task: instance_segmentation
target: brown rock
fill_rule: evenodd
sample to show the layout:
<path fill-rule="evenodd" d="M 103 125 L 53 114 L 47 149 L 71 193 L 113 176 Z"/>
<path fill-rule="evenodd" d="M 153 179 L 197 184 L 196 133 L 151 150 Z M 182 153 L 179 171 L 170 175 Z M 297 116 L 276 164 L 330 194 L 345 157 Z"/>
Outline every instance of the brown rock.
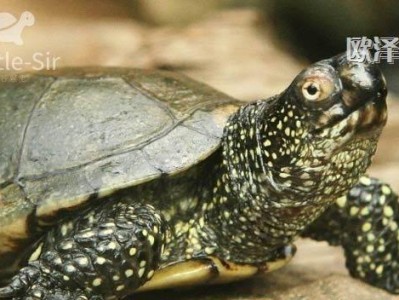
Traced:
<path fill-rule="evenodd" d="M 389 300 L 398 299 L 398 296 L 391 295 L 384 291 L 364 284 L 362 282 L 354 280 L 348 280 L 347 276 L 339 275 L 333 275 L 326 278 L 318 280 L 310 284 L 294 288 L 270 298 L 274 300 L 319 300 L 354 300 L 358 299 L 365 300 Z"/>

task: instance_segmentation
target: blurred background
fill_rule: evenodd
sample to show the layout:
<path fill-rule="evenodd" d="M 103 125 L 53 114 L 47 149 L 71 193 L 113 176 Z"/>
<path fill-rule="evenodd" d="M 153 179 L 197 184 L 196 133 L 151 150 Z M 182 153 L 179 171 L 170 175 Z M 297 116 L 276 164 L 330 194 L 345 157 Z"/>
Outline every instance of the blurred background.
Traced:
<path fill-rule="evenodd" d="M 198 1 L 176 0 L 103 0 L 80 1 L 76 0 L 53 1 L 47 0 L 30 1 L 0 0 L 0 12 L 14 15 L 15 21 L 8 17 L 8 24 L 0 22 L 0 37 L 6 26 L 16 26 L 23 11 L 30 11 L 36 17 L 34 26 L 24 28 L 22 35 L 24 44 L 19 46 L 9 43 L 0 43 L 0 69 L 8 69 L 9 57 L 20 57 L 24 61 L 30 61 L 35 54 L 40 53 L 43 60 L 56 60 L 56 67 L 93 65 L 165 69 L 184 73 L 196 79 L 207 83 L 237 98 L 251 100 L 268 97 L 283 90 L 303 67 L 312 62 L 346 51 L 346 37 L 399 37 L 399 2 L 395 0 L 338 0 L 334 1 L 286 0 L 208 0 Z M 293 263 L 280 272 L 226 287 L 217 287 L 204 291 L 199 289 L 181 294 L 170 292 L 167 299 L 192 299 L 193 292 L 196 299 L 324 299 L 334 293 L 334 299 L 392 299 L 388 295 L 350 279 L 344 267 L 344 259 L 340 249 L 328 247 L 324 244 L 307 241 L 298 241 L 299 251 Z M 381 63 L 387 77 L 389 92 L 389 120 L 370 173 L 383 179 L 399 191 L 399 103 L 397 95 L 399 91 L 399 56 L 393 64 Z M 163 294 L 143 295 L 136 299 L 154 299 L 165 298 Z M 24 65 L 22 69 L 31 70 L 33 65 Z M 5 79 L 3 70 L 0 74 L 1 81 Z"/>

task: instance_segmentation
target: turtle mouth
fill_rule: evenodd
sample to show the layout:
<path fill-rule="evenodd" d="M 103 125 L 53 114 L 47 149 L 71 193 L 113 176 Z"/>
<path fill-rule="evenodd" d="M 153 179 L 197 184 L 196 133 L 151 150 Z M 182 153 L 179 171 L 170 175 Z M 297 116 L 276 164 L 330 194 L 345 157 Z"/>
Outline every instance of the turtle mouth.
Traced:
<path fill-rule="evenodd" d="M 374 64 L 349 62 L 345 57 L 340 56 L 337 60 L 338 62 L 337 70 L 342 86 L 341 102 L 340 104 L 347 113 L 343 113 L 348 121 L 349 129 L 353 130 L 357 135 L 371 134 L 382 129 L 387 120 L 387 115 L 386 98 L 387 94 L 386 81 L 378 66 Z"/>
<path fill-rule="evenodd" d="M 386 81 L 381 71 L 375 64 L 357 63 L 348 61 L 345 55 L 341 55 L 329 61 L 339 79 L 338 85 L 340 92 L 336 94 L 332 101 L 333 105 L 319 116 L 317 122 L 316 131 L 330 128 L 336 132 L 342 130 L 341 134 L 352 132 L 358 135 L 369 135 L 381 130 L 386 123 L 387 119 L 387 115 L 386 98 L 387 94 Z"/>
<path fill-rule="evenodd" d="M 347 107 L 337 106 L 333 107 L 327 112 L 322 115 L 319 120 L 319 124 L 323 124 L 320 126 L 315 128 L 315 134 L 320 133 L 319 134 L 325 130 L 333 130 L 343 136 L 351 132 L 359 136 L 368 136 L 373 134 L 382 130 L 387 121 L 387 108 L 385 100 L 385 95 L 379 92 L 379 95 L 374 99 L 365 102 L 349 110 Z"/>
<path fill-rule="evenodd" d="M 387 121 L 387 109 L 385 101 L 368 101 L 358 108 L 350 113 L 346 118 L 348 124 L 347 129 L 349 131 L 353 131 L 357 135 L 367 136 L 373 134 L 377 131 L 381 131 L 385 125 Z"/>

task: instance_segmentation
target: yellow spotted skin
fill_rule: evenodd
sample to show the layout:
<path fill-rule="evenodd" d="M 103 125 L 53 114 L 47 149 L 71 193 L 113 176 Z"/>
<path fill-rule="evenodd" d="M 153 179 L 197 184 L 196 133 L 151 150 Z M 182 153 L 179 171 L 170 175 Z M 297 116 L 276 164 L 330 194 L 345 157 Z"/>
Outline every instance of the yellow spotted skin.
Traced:
<path fill-rule="evenodd" d="M 399 293 L 399 205 L 397 196 L 388 185 L 374 178 L 363 176 L 355 186 L 350 190 L 346 196 L 342 197 L 311 225 L 303 235 L 318 240 L 324 240 L 333 245 L 343 245 L 346 257 L 346 264 L 351 275 L 374 285 L 385 289 L 393 293 Z"/>
<path fill-rule="evenodd" d="M 72 227 L 66 223 L 50 231 L 44 242 L 40 244 L 40 258 L 33 259 L 27 267 L 23 268 L 3 294 L 7 292 L 13 295 L 17 299 L 47 299 L 48 294 L 61 296 L 53 299 L 118 299 L 132 292 L 151 278 L 158 267 L 161 248 L 165 238 L 166 227 L 159 212 L 153 206 L 146 204 L 132 203 L 126 198 L 118 202 L 111 202 L 104 206 L 100 206 L 83 215 Z M 101 295 L 101 298 L 95 298 L 94 295 Z"/>
<path fill-rule="evenodd" d="M 279 95 L 247 104 L 231 115 L 225 125 L 218 148 L 204 159 L 198 157 L 195 163 L 180 172 L 164 173 L 158 177 L 135 186 L 104 195 L 100 193 L 95 201 L 68 214 L 40 238 L 32 248 L 23 268 L 14 276 L 6 287 L 0 288 L 0 298 L 27 299 L 46 299 L 47 294 L 58 295 L 55 299 L 72 300 L 121 299 L 137 290 L 210 283 L 220 283 L 245 278 L 259 271 L 271 271 L 282 266 L 290 260 L 295 252 L 292 243 L 302 234 L 345 246 L 350 274 L 393 292 L 398 292 L 397 266 L 391 262 L 398 261 L 398 210 L 395 196 L 387 186 L 362 176 L 369 166 L 386 119 L 386 87 L 382 74 L 375 65 L 348 62 L 344 54 L 314 64 L 299 74 L 287 89 Z M 187 158 L 187 153 L 182 153 L 181 162 L 174 141 L 157 150 L 163 163 L 179 168 Z M 311 96 L 317 86 L 324 87 L 317 93 Z M 337 206 L 323 214 L 337 200 Z M 169 160 L 172 153 L 177 160 Z M 349 191 L 348 198 L 341 197 Z"/>

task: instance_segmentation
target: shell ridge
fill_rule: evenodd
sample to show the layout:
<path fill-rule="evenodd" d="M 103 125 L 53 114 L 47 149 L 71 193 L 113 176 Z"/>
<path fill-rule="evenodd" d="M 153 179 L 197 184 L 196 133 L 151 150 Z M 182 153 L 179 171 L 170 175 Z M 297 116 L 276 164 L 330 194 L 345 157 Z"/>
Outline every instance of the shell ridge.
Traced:
<path fill-rule="evenodd" d="M 146 96 L 159 106 L 165 111 L 166 111 L 170 118 L 175 121 L 177 120 L 176 117 L 168 106 L 157 99 L 156 98 L 154 95 L 147 90 L 139 87 L 134 84 L 126 79 L 125 76 L 121 76 L 121 77 L 124 81 L 126 83 L 135 90 L 145 95 Z"/>
<path fill-rule="evenodd" d="M 20 147 L 18 155 L 18 159 L 16 171 L 17 177 L 20 172 L 21 162 L 23 152 L 25 148 L 26 138 L 27 134 L 32 118 L 37 107 L 40 102 L 45 94 L 49 91 L 55 82 L 58 81 L 58 78 L 50 77 L 54 80 L 53 81 L 49 83 L 47 87 L 45 87 L 43 91 L 34 104 L 31 111 L 30 112 L 24 129 L 22 134 Z"/>
<path fill-rule="evenodd" d="M 43 173 L 39 175 L 30 175 L 23 178 L 31 180 L 36 180 L 44 178 L 49 176 L 63 174 L 69 171 L 77 170 L 93 164 L 107 159 L 114 156 L 121 155 L 140 150 L 141 151 L 146 146 L 154 141 L 159 139 L 165 136 L 179 125 L 180 125 L 180 122 L 176 122 L 169 130 L 165 130 L 161 133 L 148 140 L 137 145 L 135 147 L 111 153 L 81 164 L 74 166 L 48 172 Z"/>

